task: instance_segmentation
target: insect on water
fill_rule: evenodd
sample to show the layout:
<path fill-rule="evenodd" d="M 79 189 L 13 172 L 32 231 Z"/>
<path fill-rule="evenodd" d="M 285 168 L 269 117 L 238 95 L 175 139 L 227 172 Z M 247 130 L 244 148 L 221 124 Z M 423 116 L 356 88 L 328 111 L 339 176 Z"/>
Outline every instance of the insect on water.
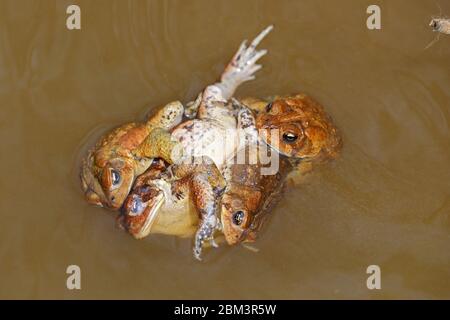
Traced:
<path fill-rule="evenodd" d="M 446 34 L 450 35 L 450 19 L 440 17 L 438 18 L 432 18 L 431 22 L 430 22 L 429 26 L 432 27 L 433 32 L 438 32 L 438 34 L 435 38 L 425 49 L 426 50 L 439 40 L 441 34 Z M 442 11 L 439 5 L 438 6 L 441 12 L 439 16 L 441 16 L 442 12 Z"/>

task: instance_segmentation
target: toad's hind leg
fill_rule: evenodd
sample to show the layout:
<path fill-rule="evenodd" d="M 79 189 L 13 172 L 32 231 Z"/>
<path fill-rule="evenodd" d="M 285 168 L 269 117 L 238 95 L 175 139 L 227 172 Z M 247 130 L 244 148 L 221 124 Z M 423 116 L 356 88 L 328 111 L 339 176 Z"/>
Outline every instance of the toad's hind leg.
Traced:
<path fill-rule="evenodd" d="M 255 79 L 255 74 L 262 66 L 255 63 L 268 52 L 265 50 L 256 50 L 257 46 L 261 41 L 274 27 L 270 26 L 265 29 L 247 46 L 247 40 L 243 41 L 238 50 L 229 63 L 222 74 L 219 82 L 209 86 L 204 91 L 198 114 L 200 118 L 207 114 L 207 109 L 214 106 L 214 102 L 226 102 L 231 98 L 238 87 L 243 83 Z"/>
<path fill-rule="evenodd" d="M 212 246 L 216 246 L 213 238 L 215 231 L 221 228 L 220 221 L 218 217 L 217 200 L 223 193 L 226 186 L 226 182 L 213 160 L 205 156 L 196 157 L 194 156 L 184 157 L 179 163 L 171 165 L 162 176 L 165 181 L 174 181 L 172 184 L 172 193 L 177 199 L 186 196 L 187 190 L 190 190 L 192 201 L 200 216 L 200 223 L 195 236 L 194 252 L 194 256 L 200 260 L 204 242 L 209 240 Z M 186 189 L 186 181 L 188 181 L 189 189 Z"/>
<path fill-rule="evenodd" d="M 207 175 L 203 173 L 196 173 L 192 178 L 191 186 L 194 203 L 201 216 L 201 221 L 198 229 L 195 235 L 194 252 L 194 257 L 200 260 L 203 247 L 205 241 L 209 240 L 214 247 L 214 232 L 220 228 L 219 220 L 216 214 L 217 208 L 217 204 L 216 199 L 212 185 L 209 183 Z"/>
<path fill-rule="evenodd" d="M 258 134 L 256 126 L 256 120 L 253 113 L 247 106 L 236 99 L 232 98 L 232 105 L 235 110 L 238 123 L 237 127 L 244 136 L 242 142 L 246 145 L 256 143 L 258 139 Z"/>

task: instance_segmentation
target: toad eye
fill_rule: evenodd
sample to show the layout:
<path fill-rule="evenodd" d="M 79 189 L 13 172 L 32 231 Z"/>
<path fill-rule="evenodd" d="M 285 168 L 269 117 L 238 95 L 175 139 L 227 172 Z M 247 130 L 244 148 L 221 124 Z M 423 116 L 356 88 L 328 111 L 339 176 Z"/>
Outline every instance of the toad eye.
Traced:
<path fill-rule="evenodd" d="M 266 112 L 270 112 L 272 108 L 273 104 L 272 102 L 270 103 L 266 106 Z"/>
<path fill-rule="evenodd" d="M 238 210 L 233 214 L 232 219 L 233 223 L 238 226 L 242 224 L 243 220 L 244 220 L 245 214 L 242 210 Z"/>
<path fill-rule="evenodd" d="M 112 168 L 110 175 L 111 173 L 111 181 L 113 186 L 115 186 L 119 184 L 121 179 L 120 174 L 119 172 L 113 169 Z"/>
<path fill-rule="evenodd" d="M 144 208 L 143 204 L 140 198 L 136 198 L 132 200 L 131 208 L 129 214 L 131 216 L 136 216 L 141 214 Z"/>
<path fill-rule="evenodd" d="M 287 132 L 283 134 L 283 140 L 288 143 L 292 143 L 296 141 L 298 138 L 299 137 L 295 134 L 291 132 Z"/>

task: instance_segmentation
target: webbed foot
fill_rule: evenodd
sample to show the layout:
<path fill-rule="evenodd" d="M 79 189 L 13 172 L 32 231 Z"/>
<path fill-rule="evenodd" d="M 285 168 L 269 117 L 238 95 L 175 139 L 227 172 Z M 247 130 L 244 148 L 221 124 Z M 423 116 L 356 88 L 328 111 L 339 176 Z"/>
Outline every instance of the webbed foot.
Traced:
<path fill-rule="evenodd" d="M 254 75 L 262 66 L 255 63 L 268 52 L 265 50 L 256 50 L 256 47 L 261 41 L 274 27 L 270 26 L 265 29 L 247 46 L 247 41 L 242 42 L 238 50 L 229 63 L 222 74 L 219 82 L 209 86 L 204 91 L 199 106 L 198 118 L 202 118 L 204 115 L 208 115 L 207 109 L 215 107 L 215 102 L 225 103 L 231 98 L 238 87 L 243 83 L 255 79 Z"/>
<path fill-rule="evenodd" d="M 241 44 L 236 54 L 235 54 L 223 73 L 221 77 L 221 85 L 233 91 L 227 96 L 231 97 L 237 87 L 244 82 L 255 79 L 255 74 L 262 66 L 255 63 L 268 52 L 265 50 L 256 50 L 257 46 L 262 40 L 274 27 L 271 25 L 265 29 L 253 40 L 249 46 L 247 46 L 247 40 L 244 40 Z"/>
<path fill-rule="evenodd" d="M 196 233 L 194 246 L 193 253 L 195 258 L 200 261 L 202 260 L 201 257 L 203 246 L 205 241 L 209 240 L 212 246 L 216 248 L 218 246 L 214 239 L 214 234 L 217 229 L 218 221 L 217 217 L 213 216 L 208 216 L 210 217 L 205 217 L 201 223 L 199 228 Z"/>

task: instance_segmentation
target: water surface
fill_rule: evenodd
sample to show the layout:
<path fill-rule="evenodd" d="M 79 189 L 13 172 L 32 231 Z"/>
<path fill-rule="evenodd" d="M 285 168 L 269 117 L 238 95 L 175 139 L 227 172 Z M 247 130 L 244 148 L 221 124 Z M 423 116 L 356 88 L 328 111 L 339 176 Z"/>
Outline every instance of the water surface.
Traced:
<path fill-rule="evenodd" d="M 0 298 L 338 298 L 450 298 L 450 37 L 444 36 L 428 50 L 423 50 L 435 36 L 428 27 L 430 17 L 439 13 L 435 1 L 378 1 L 382 10 L 382 30 L 370 31 L 366 28 L 366 9 L 371 1 L 126 1 L 77 1 L 82 11 L 82 30 L 68 31 L 65 26 L 67 1 L 10 1 L 0 0 L 0 124 L 2 177 L 0 181 Z M 216 79 L 242 39 L 252 37 L 270 23 L 276 28 L 261 46 L 270 49 L 256 80 L 241 87 L 237 95 L 264 96 L 297 92 L 307 92 L 323 104 L 343 133 L 345 146 L 341 158 L 309 175 L 307 184 L 288 190 L 257 244 L 258 254 L 241 247 L 219 249 L 208 253 L 204 263 L 198 263 L 191 256 L 191 241 L 159 236 L 137 241 L 115 226 L 113 213 L 84 203 L 77 176 L 80 157 L 101 133 L 121 123 L 144 118 L 145 114 L 162 104 L 175 99 L 189 101 L 205 86 Z M 66 290 L 66 267 L 71 264 L 80 265 L 82 272 L 82 291 Z M 366 286 L 366 267 L 375 264 L 382 269 L 382 291 L 369 291 Z M 440 0 L 443 13 L 450 15 L 450 3 Z"/>

